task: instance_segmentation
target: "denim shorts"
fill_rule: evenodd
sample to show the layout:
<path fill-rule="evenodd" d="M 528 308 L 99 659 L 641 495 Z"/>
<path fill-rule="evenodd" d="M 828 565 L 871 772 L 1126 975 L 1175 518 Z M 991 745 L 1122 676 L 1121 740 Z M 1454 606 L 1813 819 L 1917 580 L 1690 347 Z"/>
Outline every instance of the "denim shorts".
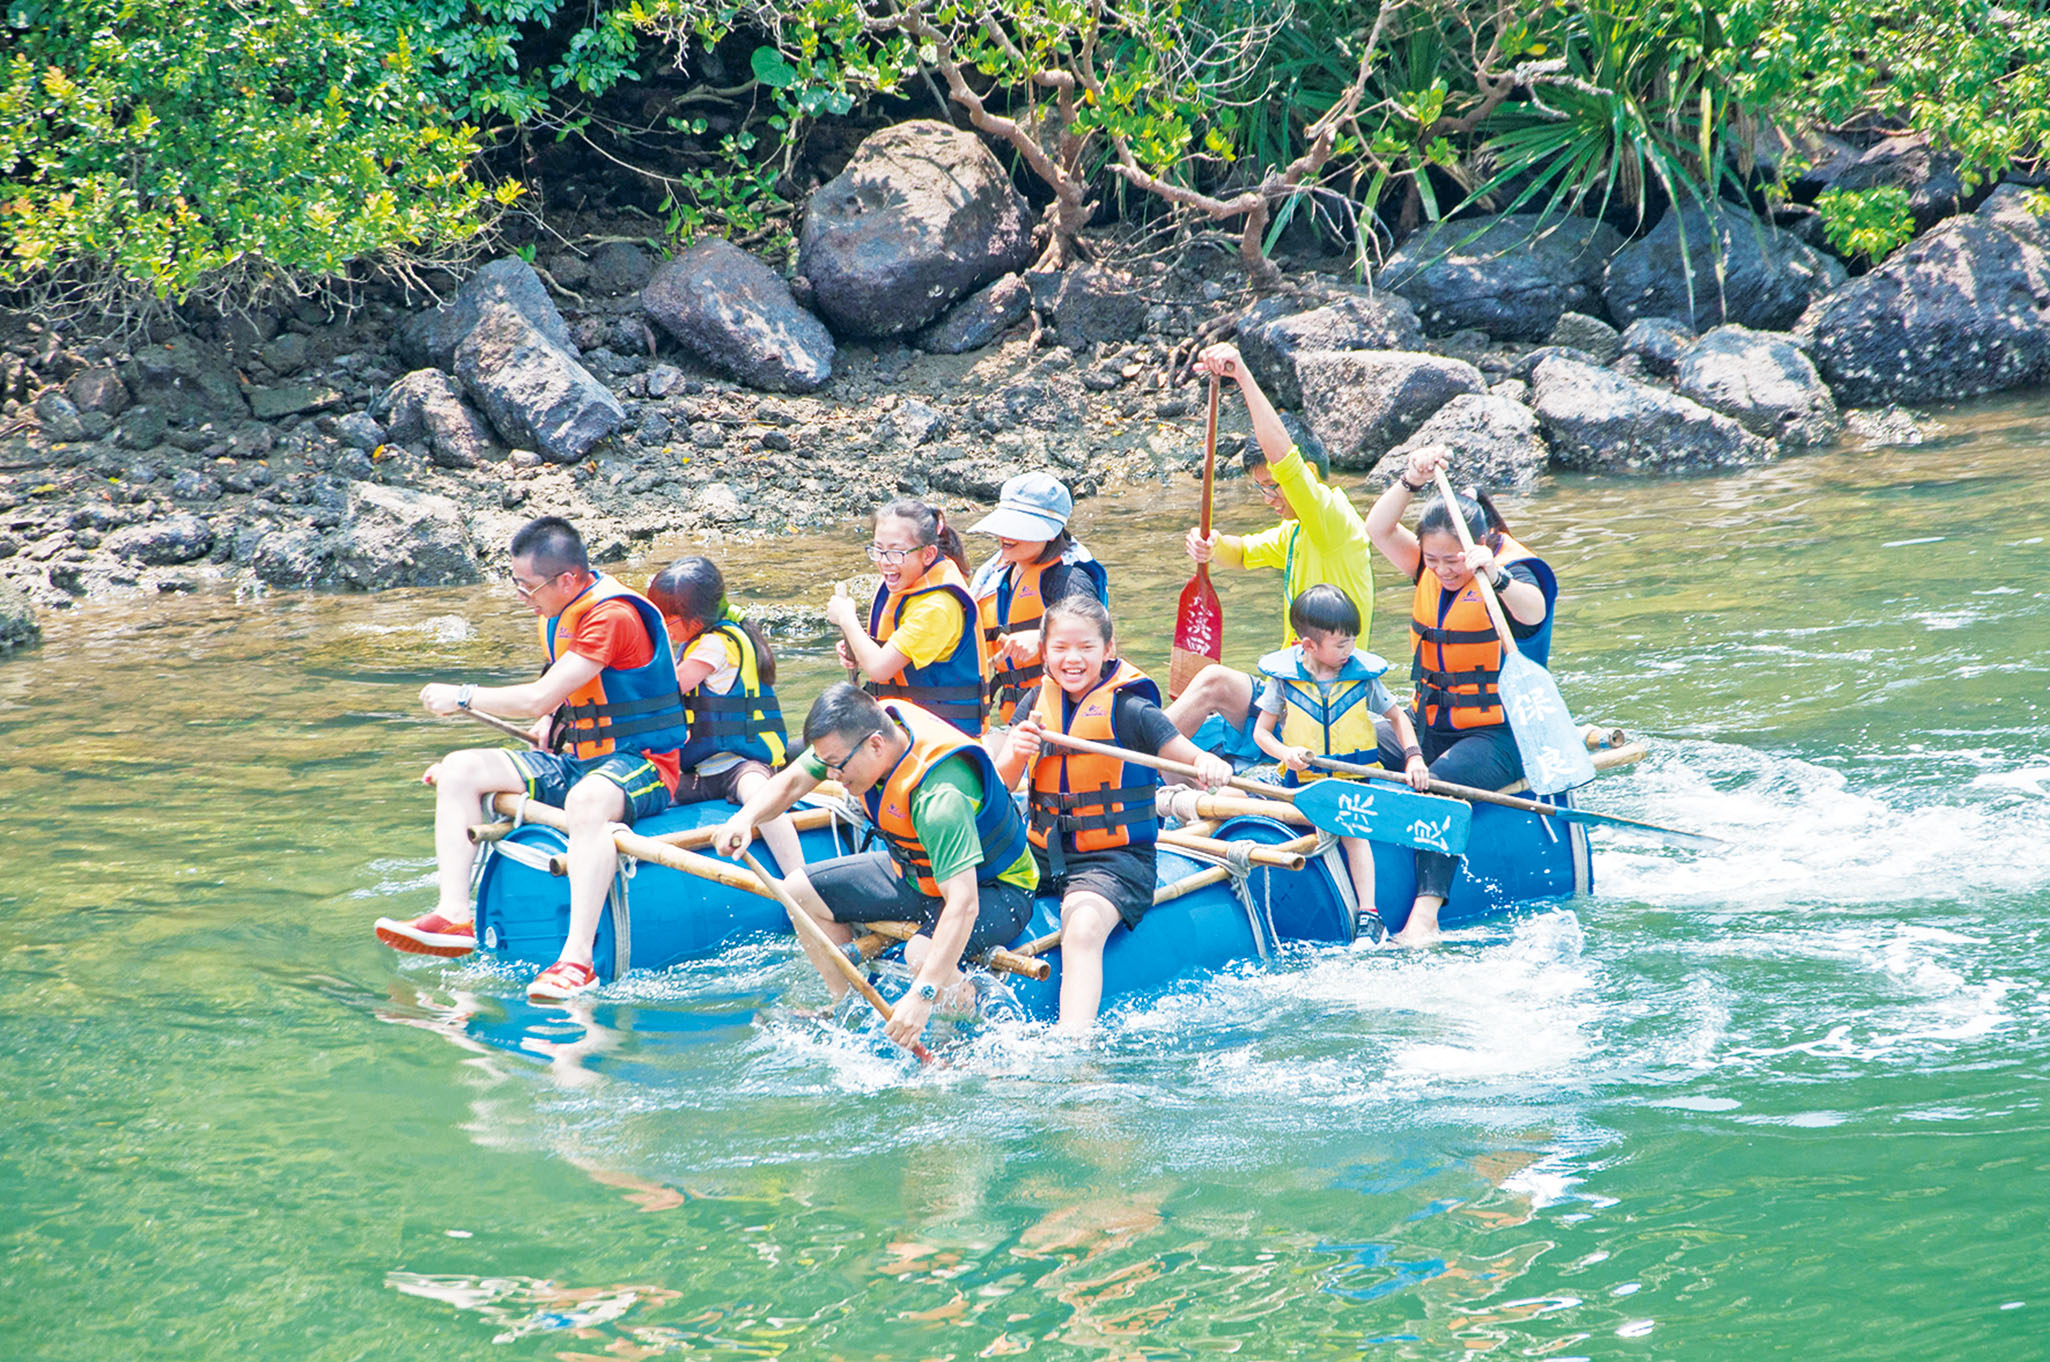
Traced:
<path fill-rule="evenodd" d="M 618 753 L 581 760 L 559 754 L 535 750 L 507 751 L 525 784 L 525 794 L 542 803 L 561 808 L 570 790 L 583 780 L 594 777 L 611 782 L 622 790 L 626 802 L 621 821 L 630 824 L 640 818 L 664 812 L 671 804 L 671 794 L 658 769 L 641 752 Z"/>

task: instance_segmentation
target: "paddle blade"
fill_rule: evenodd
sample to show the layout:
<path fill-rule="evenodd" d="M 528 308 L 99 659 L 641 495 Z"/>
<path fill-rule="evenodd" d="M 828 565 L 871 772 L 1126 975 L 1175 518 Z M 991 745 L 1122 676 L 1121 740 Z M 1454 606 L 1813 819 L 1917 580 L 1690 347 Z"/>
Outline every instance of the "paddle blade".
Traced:
<path fill-rule="evenodd" d="M 1221 604 L 1206 570 L 1200 567 L 1181 593 L 1170 664 L 1169 697 L 1178 696 L 1205 666 L 1221 659 L 1223 626 Z"/>
<path fill-rule="evenodd" d="M 1516 649 L 1507 648 L 1498 683 L 1504 713 L 1515 737 L 1528 783 L 1535 793 L 1549 796 L 1593 780 L 1598 775 L 1578 729 L 1570 715 L 1550 673 Z"/>
<path fill-rule="evenodd" d="M 1294 807 L 1321 831 L 1429 851 L 1458 855 L 1467 844 L 1471 821 L 1471 806 L 1461 800 L 1423 794 L 1390 784 L 1369 784 L 1337 779 L 1323 779 L 1298 789 Z"/>

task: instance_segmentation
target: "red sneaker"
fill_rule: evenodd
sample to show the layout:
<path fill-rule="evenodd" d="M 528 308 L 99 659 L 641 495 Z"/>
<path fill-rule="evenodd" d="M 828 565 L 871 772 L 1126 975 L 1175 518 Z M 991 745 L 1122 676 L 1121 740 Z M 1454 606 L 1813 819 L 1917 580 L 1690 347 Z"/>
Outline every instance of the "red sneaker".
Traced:
<path fill-rule="evenodd" d="M 402 952 L 450 958 L 466 955 L 476 948 L 474 921 L 452 922 L 435 912 L 405 922 L 381 917 L 375 924 L 376 937 L 383 943 Z"/>
<path fill-rule="evenodd" d="M 537 975 L 530 985 L 528 995 L 530 1001 L 541 1002 L 562 1001 L 597 988 L 599 981 L 594 969 L 589 965 L 563 960 L 559 960 Z"/>

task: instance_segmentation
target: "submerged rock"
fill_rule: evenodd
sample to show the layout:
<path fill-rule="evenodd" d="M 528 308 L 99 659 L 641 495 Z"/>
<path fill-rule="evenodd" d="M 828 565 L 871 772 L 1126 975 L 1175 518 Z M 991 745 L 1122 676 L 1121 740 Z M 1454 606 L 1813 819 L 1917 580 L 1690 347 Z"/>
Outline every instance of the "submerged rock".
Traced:
<path fill-rule="evenodd" d="M 810 281 L 819 310 L 839 335 L 868 338 L 898 335 L 923 328 L 969 292 L 1026 263 L 1031 247 L 1027 207 L 1001 166 L 977 135 L 932 120 L 915 120 L 882 129 L 864 141 L 843 173 L 812 194 L 799 240 L 799 272 Z"/>
<path fill-rule="evenodd" d="M 26 594 L 7 580 L 0 578 L 0 657 L 5 657 L 18 650 L 36 645 L 41 642 L 41 630 L 32 603 Z"/>

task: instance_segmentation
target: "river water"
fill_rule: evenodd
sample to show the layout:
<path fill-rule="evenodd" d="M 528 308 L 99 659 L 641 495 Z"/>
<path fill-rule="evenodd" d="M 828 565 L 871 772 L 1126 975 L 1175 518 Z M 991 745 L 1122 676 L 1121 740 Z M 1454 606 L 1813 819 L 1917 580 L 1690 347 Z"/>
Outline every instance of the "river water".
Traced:
<path fill-rule="evenodd" d="M 1593 788 L 1594 807 L 1720 834 L 1732 847 L 1710 856 L 1598 831 L 1594 896 L 1460 934 L 1428 954 L 1318 948 L 1143 1001 L 1080 1054 L 1027 1031 L 988 1031 L 935 1073 L 797 1020 L 777 1000 L 821 995 L 786 940 L 615 986 L 565 1012 L 526 1005 L 523 972 L 398 957 L 373 943 L 370 920 L 431 904 L 426 763 L 473 736 L 416 710 L 423 679 L 528 675 L 532 621 L 503 586 L 365 597 L 213 595 L 87 608 L 50 620 L 46 647 L 1 666 L 0 890 L 0 1355 L 9 1358 L 1179 1358 L 1198 1357 L 2050 1357 L 2047 937 L 2050 933 L 2050 505 L 2040 491 L 2050 418 L 2012 401 L 1946 413 L 1943 436 L 1913 450 L 1831 453 L 1708 479 L 1619 482 L 1563 478 L 1506 511 L 1567 583 L 1554 663 L 1576 711 L 1650 737 L 1652 759 Z M 1195 492 L 1186 478 L 1085 505 L 1077 526 L 1113 569 L 1114 600 L 1142 664 L 1162 662 Z M 719 549 L 741 598 L 793 602 L 862 567 L 853 526 L 841 537 Z M 1221 575 L 1231 658 L 1247 663 L 1279 635 L 1272 576 Z M 783 652 L 793 713 L 833 674 L 820 638 L 789 634 Z M 1370 642 L 1401 654 L 1402 593 L 1388 585 Z M 1225 528 L 1255 528 L 1264 512 L 1241 484 L 1221 492 Z"/>

